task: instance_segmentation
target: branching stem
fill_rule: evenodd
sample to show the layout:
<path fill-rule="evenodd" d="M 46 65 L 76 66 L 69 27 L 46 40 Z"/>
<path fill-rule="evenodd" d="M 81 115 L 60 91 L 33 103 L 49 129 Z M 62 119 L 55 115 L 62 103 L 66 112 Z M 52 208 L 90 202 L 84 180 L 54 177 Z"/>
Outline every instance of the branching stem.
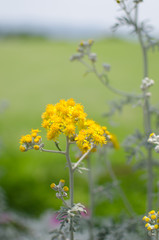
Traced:
<path fill-rule="evenodd" d="M 147 209 L 149 212 L 152 208 L 153 187 L 153 163 L 152 150 L 153 149 L 149 148 L 147 150 L 147 172 L 148 176 L 147 187 Z M 149 77 L 148 76 L 148 59 L 147 54 L 148 50 L 144 43 L 142 32 L 140 26 L 139 28 L 137 23 L 138 9 L 138 4 L 136 4 L 136 15 L 135 13 L 136 19 L 136 31 L 140 44 L 142 50 L 143 62 L 143 78 Z M 151 122 L 150 103 L 149 99 L 146 95 L 146 91 L 144 91 L 144 100 L 143 111 L 144 127 L 146 136 L 148 139 L 148 137 L 151 132 Z"/>
<path fill-rule="evenodd" d="M 54 153 L 58 153 L 61 154 L 66 155 L 66 152 L 62 151 L 50 150 L 41 148 L 41 151 L 46 152 Z"/>
<path fill-rule="evenodd" d="M 69 138 L 67 136 L 66 141 L 66 158 L 69 169 L 69 179 L 70 195 L 70 206 L 72 209 L 74 202 L 74 179 L 72 165 L 70 158 L 69 148 L 70 146 Z M 74 240 L 73 224 L 73 219 L 71 216 L 70 223 L 70 240 Z"/>
<path fill-rule="evenodd" d="M 89 216 L 90 222 L 90 226 L 88 227 L 90 227 L 89 231 L 90 235 L 90 240 L 94 240 L 93 231 L 93 225 L 94 227 L 93 218 L 94 202 L 94 198 L 93 183 L 92 170 L 91 163 L 91 159 L 88 157 L 87 161 L 88 165 L 88 170 L 89 168 L 88 175 L 88 180 L 90 195 L 90 200 L 89 198 L 90 204 L 90 218 Z"/>
<path fill-rule="evenodd" d="M 78 161 L 74 164 L 73 171 L 74 172 L 77 168 L 84 158 L 86 158 L 94 147 L 93 143 L 91 147 L 86 153 L 84 153 Z"/>

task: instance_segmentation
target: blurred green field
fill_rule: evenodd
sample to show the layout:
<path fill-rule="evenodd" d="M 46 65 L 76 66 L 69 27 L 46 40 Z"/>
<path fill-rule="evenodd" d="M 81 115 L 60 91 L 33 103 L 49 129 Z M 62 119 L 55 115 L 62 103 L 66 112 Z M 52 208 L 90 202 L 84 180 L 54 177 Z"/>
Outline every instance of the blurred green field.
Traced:
<path fill-rule="evenodd" d="M 0 133 L 3 143 L 3 147 L 0 162 L 3 172 L 3 176 L 1 179 L 1 184 L 5 189 L 9 206 L 20 211 L 26 212 L 32 215 L 38 215 L 48 208 L 53 208 L 58 209 L 60 205 L 59 201 L 55 199 L 55 195 L 49 186 L 51 182 L 57 182 L 61 178 L 66 178 L 68 184 L 68 172 L 65 166 L 65 157 L 32 151 L 21 153 L 19 150 L 19 140 L 21 136 L 28 133 L 31 128 L 40 128 L 41 124 L 41 115 L 44 111 L 47 104 L 52 103 L 54 104 L 62 99 L 74 98 L 76 102 L 82 103 L 89 117 L 101 124 L 107 126 L 109 130 L 117 135 L 120 143 L 123 141 L 124 137 L 131 133 L 137 128 L 143 130 L 142 124 L 143 122 L 141 109 L 139 107 L 133 108 L 129 106 L 125 108 L 122 115 L 115 115 L 114 120 L 117 124 L 116 128 L 109 125 L 108 120 L 101 115 L 108 110 L 108 102 L 113 99 L 117 99 L 117 96 L 108 91 L 96 78 L 93 74 L 84 77 L 85 68 L 77 62 L 70 62 L 69 58 L 76 50 L 78 42 L 59 42 L 43 39 L 15 39 L 0 40 L 0 77 L 1 81 L 0 94 L 0 99 L 8 101 L 8 106 L 4 113 L 0 115 Z M 140 85 L 142 78 L 142 58 L 139 44 L 117 39 L 106 39 L 95 42 L 92 50 L 97 53 L 98 59 L 98 65 L 100 69 L 103 62 L 111 63 L 111 71 L 109 75 L 112 85 L 123 90 L 134 92 L 140 92 Z M 142 214 L 145 209 L 146 189 L 145 185 L 146 181 L 140 178 L 140 173 L 133 173 L 131 165 L 127 165 L 123 150 L 121 149 L 111 154 L 111 160 L 113 163 L 114 169 L 120 180 L 125 192 L 137 213 Z M 158 106 L 159 72 L 158 64 L 159 62 L 159 56 L 158 52 L 149 52 L 150 77 L 155 80 L 155 87 L 152 88 L 152 102 Z M 88 194 L 87 177 L 85 173 L 82 175 L 77 174 L 75 181 L 77 185 L 75 192 L 75 200 L 88 206 Z M 124 211 L 124 205 L 118 196 L 112 203 L 104 202 L 99 205 L 96 210 L 97 214 L 117 215 Z M 110 180 L 104 168 L 97 183 L 104 183 Z M 46 146 L 50 147 L 54 146 L 52 142 L 48 144 L 45 138 Z M 42 129 L 42 136 L 45 136 L 45 131 Z"/>

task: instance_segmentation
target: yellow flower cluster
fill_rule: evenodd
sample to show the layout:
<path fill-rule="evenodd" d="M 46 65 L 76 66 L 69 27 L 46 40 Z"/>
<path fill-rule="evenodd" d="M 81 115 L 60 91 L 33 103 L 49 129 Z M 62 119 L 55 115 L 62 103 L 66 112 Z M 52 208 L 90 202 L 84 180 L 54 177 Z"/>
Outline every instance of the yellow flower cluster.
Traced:
<path fill-rule="evenodd" d="M 69 137 L 70 138 L 74 136 L 75 135 L 76 127 L 81 128 L 84 124 L 86 116 L 86 114 L 83 110 L 83 106 L 80 104 L 76 104 L 73 99 L 70 99 L 66 101 L 64 100 L 60 100 L 60 102 L 55 105 L 50 104 L 46 106 L 46 110 L 42 115 L 43 122 L 42 123 L 42 127 L 46 128 L 47 130 L 47 138 L 50 140 L 57 140 L 57 139 L 61 133 L 62 133 Z"/>
<path fill-rule="evenodd" d="M 90 149 L 92 144 L 95 146 L 99 144 L 102 145 L 102 144 L 106 144 L 106 136 L 107 132 L 106 127 L 102 127 L 96 123 L 92 120 L 88 120 L 87 118 L 87 114 L 84 112 L 83 107 L 81 104 L 77 104 L 73 99 L 70 99 L 66 101 L 64 100 L 60 100 L 60 102 L 55 105 L 50 104 L 46 106 L 46 110 L 42 115 L 43 122 L 42 123 L 42 127 L 46 128 L 47 130 L 47 136 L 48 140 L 52 140 L 56 141 L 61 133 L 65 134 L 71 141 L 75 141 L 80 150 L 84 153 L 85 152 Z"/>
<path fill-rule="evenodd" d="M 75 138 L 76 143 L 79 148 L 83 153 L 88 151 L 91 147 L 92 142 L 95 146 L 100 144 L 101 145 L 105 144 L 107 143 L 106 139 L 106 135 L 107 131 L 106 127 L 102 127 L 96 123 L 92 120 L 85 120 L 85 123 L 83 127 L 79 132 L 79 133 Z"/>
<path fill-rule="evenodd" d="M 69 191 L 69 188 L 66 186 L 64 186 L 65 182 L 66 181 L 62 179 L 58 182 L 60 183 L 57 185 L 55 183 L 51 183 L 50 187 L 54 190 L 58 192 L 57 194 L 56 192 L 56 197 L 60 199 L 60 198 L 65 197 L 67 197 L 67 193 L 65 193 Z"/>
<path fill-rule="evenodd" d="M 144 222 L 146 222 L 145 227 L 146 227 L 148 231 L 155 230 L 159 228 L 159 211 L 157 212 L 156 212 L 153 210 L 151 210 L 148 214 L 148 216 L 144 216 L 143 219 Z"/>
<path fill-rule="evenodd" d="M 30 149 L 32 149 L 39 150 L 41 145 L 42 138 L 37 134 L 40 132 L 39 129 L 32 129 L 30 134 L 26 135 L 21 137 L 20 142 L 20 151 L 24 152 Z"/>

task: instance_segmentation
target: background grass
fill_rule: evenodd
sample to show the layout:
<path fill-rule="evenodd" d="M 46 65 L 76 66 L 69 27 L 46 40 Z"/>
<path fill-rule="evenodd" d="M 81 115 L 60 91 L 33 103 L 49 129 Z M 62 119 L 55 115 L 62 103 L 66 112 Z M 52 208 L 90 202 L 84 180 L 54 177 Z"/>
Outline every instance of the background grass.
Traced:
<path fill-rule="evenodd" d="M 0 94 L 0 98 L 8 101 L 8 106 L 4 113 L 0 115 L 0 132 L 3 143 L 3 147 L 0 162 L 3 173 L 1 180 L 1 184 L 4 188 L 6 192 L 8 203 L 10 207 L 34 215 L 38 215 L 48 208 L 53 208 L 58 209 L 60 205 L 59 201 L 55 199 L 55 193 L 48 187 L 52 181 L 57 182 L 61 178 L 66 178 L 68 184 L 68 172 L 65 166 L 65 161 L 64 157 L 39 152 L 31 151 L 22 154 L 19 150 L 19 140 L 21 136 L 28 133 L 31 128 L 40 128 L 41 124 L 41 115 L 45 110 L 45 106 L 49 103 L 55 103 L 62 99 L 74 98 L 76 102 L 82 103 L 89 117 L 101 124 L 107 126 L 110 131 L 116 134 L 120 144 L 126 136 L 138 128 L 143 132 L 143 122 L 142 111 L 139 107 L 133 108 L 130 106 L 125 107 L 122 115 L 115 115 L 114 120 L 117 124 L 115 128 L 109 125 L 108 120 L 101 115 L 109 109 L 108 102 L 113 99 L 117 99 L 117 96 L 107 90 L 92 73 L 84 77 L 85 68 L 77 62 L 70 62 L 69 58 L 76 50 L 78 42 L 57 42 L 44 39 L 14 39 L 0 40 L 0 77 L 1 81 Z M 98 66 L 100 69 L 103 62 L 111 63 L 112 68 L 109 74 L 112 85 L 123 90 L 133 92 L 140 92 L 140 86 L 142 78 L 142 58 L 139 44 L 116 39 L 104 39 L 95 43 L 92 50 L 98 54 Z M 145 209 L 146 189 L 145 180 L 141 179 L 141 172 L 136 173 L 132 171 L 132 165 L 127 165 L 122 147 L 120 150 L 111 154 L 111 159 L 115 171 L 118 176 L 127 195 L 134 208 L 138 213 L 142 213 Z M 158 105 L 159 73 L 158 65 L 159 61 L 158 51 L 153 53 L 150 51 L 149 55 L 150 73 L 150 77 L 155 80 L 155 87 L 152 88 L 152 103 Z M 77 174 L 76 179 L 75 201 L 88 205 L 88 194 L 87 177 L 85 173 L 82 175 Z M 124 206 L 118 195 L 113 203 L 105 202 L 101 202 L 96 210 L 96 214 L 110 214 L 117 215 L 124 211 Z M 97 182 L 102 184 L 110 180 L 104 167 Z M 51 148 L 54 143 L 47 143 L 45 138 L 46 146 Z M 93 162 L 96 162 L 97 155 L 95 154 Z M 42 129 L 42 136 L 45 136 L 45 131 Z M 100 164 L 100 158 L 97 163 Z"/>

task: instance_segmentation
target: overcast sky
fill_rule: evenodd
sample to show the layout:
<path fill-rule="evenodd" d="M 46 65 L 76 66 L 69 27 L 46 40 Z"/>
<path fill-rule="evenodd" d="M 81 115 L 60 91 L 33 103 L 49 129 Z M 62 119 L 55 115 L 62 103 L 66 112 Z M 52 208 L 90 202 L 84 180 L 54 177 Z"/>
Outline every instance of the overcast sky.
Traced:
<path fill-rule="evenodd" d="M 61 24 L 77 26 L 81 26 L 83 27 L 87 25 L 96 26 L 100 28 L 110 28 L 115 21 L 115 18 L 121 13 L 118 10 L 118 4 L 116 4 L 115 0 L 0 0 L 0 23 L 29 23 L 45 25 L 46 24 Z M 149 19 L 151 24 L 154 26 L 155 30 L 159 33 L 159 0 L 145 0 L 141 5 L 141 19 Z"/>

